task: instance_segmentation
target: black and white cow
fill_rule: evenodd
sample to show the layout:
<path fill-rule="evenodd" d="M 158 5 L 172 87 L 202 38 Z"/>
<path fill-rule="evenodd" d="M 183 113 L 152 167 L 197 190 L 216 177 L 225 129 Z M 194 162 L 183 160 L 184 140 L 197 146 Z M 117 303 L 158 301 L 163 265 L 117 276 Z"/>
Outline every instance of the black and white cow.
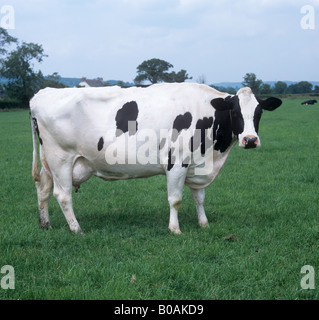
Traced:
<path fill-rule="evenodd" d="M 175 233 L 180 233 L 178 218 L 178 210 L 181 203 L 183 186 L 187 185 L 190 189 L 196 206 L 199 225 L 204 227 L 209 224 L 203 207 L 205 194 L 204 190 L 215 178 L 224 164 L 232 147 L 239 139 L 239 146 L 245 148 L 254 148 L 260 146 L 258 131 L 259 123 L 263 110 L 273 111 L 283 103 L 278 98 L 258 99 L 249 88 L 242 88 L 234 95 L 220 92 L 208 86 L 191 83 L 179 84 L 158 84 L 145 88 L 133 88 L 123 89 L 116 87 L 77 89 L 53 89 L 49 88 L 39 91 L 30 101 L 33 138 L 33 158 L 32 173 L 36 184 L 40 217 L 39 222 L 41 227 L 50 228 L 48 202 L 52 189 L 69 225 L 70 230 L 74 232 L 82 232 L 72 208 L 72 184 L 76 189 L 93 175 L 108 180 L 143 178 L 161 174 L 167 176 L 168 199 L 170 210 L 169 229 Z M 40 159 L 42 166 L 41 173 L 38 168 L 36 134 L 39 140 Z"/>
<path fill-rule="evenodd" d="M 318 102 L 316 101 L 318 100 L 308 100 L 301 103 L 303 105 L 312 105 Z"/>

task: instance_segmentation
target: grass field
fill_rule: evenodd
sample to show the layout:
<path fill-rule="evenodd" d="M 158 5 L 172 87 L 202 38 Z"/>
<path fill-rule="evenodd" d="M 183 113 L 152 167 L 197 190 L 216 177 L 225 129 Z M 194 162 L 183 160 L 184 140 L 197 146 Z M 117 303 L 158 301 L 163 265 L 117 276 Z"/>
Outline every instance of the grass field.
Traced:
<path fill-rule="evenodd" d="M 198 227 L 195 209 L 189 190 L 185 187 L 183 201 L 179 213 L 182 235 L 171 235 L 168 230 L 169 211 L 165 177 L 161 176 L 140 180 L 104 182 L 95 178 L 82 185 L 78 193 L 74 194 L 74 207 L 76 215 L 85 235 L 75 235 L 70 233 L 64 217 L 52 195 L 50 205 L 52 229 L 47 231 L 38 228 L 37 197 L 31 175 L 32 145 L 30 124 L 28 111 L 0 112 L 0 268 L 5 265 L 13 265 L 15 273 L 15 290 L 5 290 L 0 287 L 0 299 L 319 299 L 319 278 L 315 280 L 315 290 L 303 290 L 299 284 L 303 276 L 300 272 L 303 265 L 311 265 L 319 275 L 319 106 L 300 106 L 301 99 L 284 100 L 283 106 L 274 112 L 264 112 L 260 127 L 261 147 L 257 150 L 242 150 L 235 146 L 218 178 L 206 190 L 206 211 L 211 227 L 204 229 Z"/>

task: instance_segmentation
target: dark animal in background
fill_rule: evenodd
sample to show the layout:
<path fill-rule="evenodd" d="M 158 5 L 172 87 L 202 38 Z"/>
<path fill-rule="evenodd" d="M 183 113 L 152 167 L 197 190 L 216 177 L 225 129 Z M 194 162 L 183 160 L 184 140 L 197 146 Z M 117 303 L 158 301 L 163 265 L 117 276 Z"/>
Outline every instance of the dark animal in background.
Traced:
<path fill-rule="evenodd" d="M 318 102 L 316 101 L 318 100 L 308 100 L 301 103 L 303 105 L 312 105 Z"/>

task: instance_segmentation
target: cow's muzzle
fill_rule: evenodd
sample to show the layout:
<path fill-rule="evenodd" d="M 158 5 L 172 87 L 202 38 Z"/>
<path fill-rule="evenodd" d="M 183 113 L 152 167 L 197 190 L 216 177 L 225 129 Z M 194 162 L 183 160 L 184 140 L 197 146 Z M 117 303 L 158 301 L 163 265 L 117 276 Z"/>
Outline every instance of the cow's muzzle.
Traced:
<path fill-rule="evenodd" d="M 244 137 L 242 142 L 244 147 L 246 148 L 244 149 L 249 149 L 256 148 L 258 144 L 258 138 L 254 136 L 247 136 L 245 137 Z"/>

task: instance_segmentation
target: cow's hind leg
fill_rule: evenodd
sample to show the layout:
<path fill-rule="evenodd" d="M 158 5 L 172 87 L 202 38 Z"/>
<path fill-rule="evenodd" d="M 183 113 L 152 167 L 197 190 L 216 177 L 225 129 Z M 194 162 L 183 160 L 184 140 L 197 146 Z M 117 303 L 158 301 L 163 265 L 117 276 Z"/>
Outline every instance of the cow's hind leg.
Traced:
<path fill-rule="evenodd" d="M 209 226 L 207 217 L 206 216 L 204 209 L 205 191 L 205 189 L 194 189 L 190 188 L 192 195 L 196 208 L 198 220 L 199 225 L 203 227 L 207 227 Z"/>
<path fill-rule="evenodd" d="M 185 178 L 185 174 L 178 172 L 174 170 L 167 172 L 167 179 L 168 197 L 168 201 L 170 206 L 170 210 L 169 229 L 172 233 L 179 234 L 181 233 L 179 226 L 178 215 L 178 210 L 180 205 L 182 201 L 182 195 Z M 186 169 L 182 169 L 183 171 Z"/>
<path fill-rule="evenodd" d="M 52 177 L 48 174 L 44 168 L 42 168 L 40 174 L 40 181 L 36 181 L 36 186 L 38 199 L 39 213 L 39 225 L 41 228 L 50 229 L 51 227 L 49 218 L 49 214 L 48 210 L 49 200 L 53 186 L 53 182 Z"/>
<path fill-rule="evenodd" d="M 51 171 L 53 176 L 54 188 L 53 193 L 58 202 L 70 228 L 71 232 L 78 233 L 82 233 L 80 226 L 74 214 L 72 203 L 72 161 L 64 161 L 61 163 L 56 163 L 54 170 L 51 166 Z"/>

